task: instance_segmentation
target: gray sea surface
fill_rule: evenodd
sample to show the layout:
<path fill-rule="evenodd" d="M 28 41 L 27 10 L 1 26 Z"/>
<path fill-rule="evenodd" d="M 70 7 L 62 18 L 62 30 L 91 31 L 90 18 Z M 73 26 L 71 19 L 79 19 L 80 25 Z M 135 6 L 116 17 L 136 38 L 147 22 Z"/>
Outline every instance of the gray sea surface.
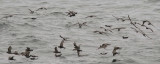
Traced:
<path fill-rule="evenodd" d="M 160 0 L 0 0 L 0 64 L 156 64 L 160 64 L 160 6 Z M 148 25 L 147 26 L 153 29 L 153 32 L 149 30 L 142 26 L 137 25 L 143 32 L 147 34 L 148 37 L 144 37 L 141 33 L 136 33 L 133 29 L 129 28 L 135 26 L 131 25 L 129 20 L 122 22 L 123 21 L 118 21 L 112 16 L 121 17 L 126 17 L 129 15 L 132 21 L 141 23 L 145 20 L 149 20 L 154 26 Z M 34 50 L 31 54 L 37 55 L 39 59 L 35 60 L 31 60 L 20 55 L 8 54 L 6 53 L 9 46 L 12 46 L 12 51 L 24 52 L 27 46 Z M 66 49 L 57 49 L 62 52 L 62 57 L 55 57 L 53 52 L 55 47 L 59 46 L 62 39 L 58 36 L 61 35 L 64 37 L 69 37 L 68 41 L 63 42 Z M 105 25 L 112 25 L 111 29 L 112 28 L 123 27 L 127 28 L 120 31 L 112 30 L 114 32 L 106 32 L 106 34 L 102 34 L 94 33 L 95 30 L 101 31 L 105 31 L 98 27 L 104 27 L 108 29 Z M 73 46 L 74 42 L 81 45 L 82 52 L 80 53 L 83 57 L 78 57 L 76 51 L 72 51 L 74 47 Z M 121 54 L 112 57 L 112 51 L 115 46 L 122 47 L 122 49 L 117 51 Z M 70 17 L 66 15 L 69 10 L 77 12 L 76 16 Z M 98 49 L 99 46 L 104 43 L 112 44 L 105 49 Z M 82 26 L 82 28 L 79 28 L 78 25 L 72 25 L 78 23 L 76 22 L 82 23 L 87 21 L 86 26 Z M 15 61 L 9 60 L 8 59 L 9 56 L 14 56 Z M 113 63 L 112 63 L 112 59 L 116 59 L 121 60 Z M 37 9 L 42 7 L 45 7 L 47 10 L 44 9 L 36 11 Z M 30 15 L 30 13 L 29 9 L 30 9 L 36 12 Z M 127 36 L 129 39 L 123 39 L 122 36 Z M 107 55 L 101 55 L 102 52 L 107 52 Z M 95 16 L 90 18 L 91 17 L 85 18 L 91 15 Z M 13 15 L 13 17 L 5 17 L 10 15 Z M 35 20 L 30 18 L 37 18 Z"/>

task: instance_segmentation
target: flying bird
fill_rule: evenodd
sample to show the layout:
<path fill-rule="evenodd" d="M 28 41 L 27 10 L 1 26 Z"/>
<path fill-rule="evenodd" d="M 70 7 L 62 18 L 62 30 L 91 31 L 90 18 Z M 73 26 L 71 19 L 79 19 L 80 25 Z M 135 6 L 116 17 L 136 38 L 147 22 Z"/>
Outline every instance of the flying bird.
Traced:
<path fill-rule="evenodd" d="M 114 47 L 113 51 L 112 52 L 113 56 L 116 56 L 114 55 L 119 54 L 117 51 L 117 50 L 122 48 L 119 47 Z"/>
<path fill-rule="evenodd" d="M 116 30 L 120 31 L 122 29 L 127 29 L 125 27 L 121 27 L 119 28 L 113 28 L 112 30 L 118 29 Z"/>
<path fill-rule="evenodd" d="M 62 48 L 66 49 L 65 48 L 63 45 L 65 40 L 63 39 L 60 44 L 60 46 L 57 46 L 61 49 Z"/>
<path fill-rule="evenodd" d="M 53 48 L 55 49 L 54 53 L 62 53 L 58 51 L 57 47 Z"/>
<path fill-rule="evenodd" d="M 81 43 L 78 47 L 74 41 L 73 46 L 74 44 L 74 49 L 72 49 L 77 51 L 77 54 L 80 58 L 80 53 L 82 50 L 80 48 Z"/>
<path fill-rule="evenodd" d="M 32 51 L 34 50 L 29 48 L 29 47 L 25 47 L 27 48 L 26 51 Z"/>
<path fill-rule="evenodd" d="M 9 54 L 13 53 L 11 52 L 12 48 L 11 45 L 10 47 L 9 45 L 7 53 Z"/>
<path fill-rule="evenodd" d="M 107 46 L 112 44 L 105 43 L 101 45 L 100 46 L 98 49 L 104 48 L 105 50 Z"/>
<path fill-rule="evenodd" d="M 65 37 L 64 37 L 60 35 L 59 37 L 66 41 L 68 39 L 70 39 Z"/>
<path fill-rule="evenodd" d="M 11 56 L 7 59 L 10 60 L 15 60 L 14 57 L 15 56 Z"/>

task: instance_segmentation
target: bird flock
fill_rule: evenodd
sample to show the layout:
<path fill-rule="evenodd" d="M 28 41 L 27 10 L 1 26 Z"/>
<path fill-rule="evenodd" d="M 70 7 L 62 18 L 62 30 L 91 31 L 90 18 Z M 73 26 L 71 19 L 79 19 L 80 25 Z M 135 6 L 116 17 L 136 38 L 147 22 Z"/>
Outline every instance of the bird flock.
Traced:
<path fill-rule="evenodd" d="M 135 22 L 131 19 L 129 15 L 126 17 L 117 17 L 113 15 L 112 16 L 118 21 L 127 22 L 127 21 L 131 23 L 129 24 L 133 27 L 129 27 L 131 29 L 135 31 L 136 33 L 140 33 L 141 34 L 145 37 L 147 37 L 151 39 L 152 38 L 148 36 L 140 27 L 144 27 L 145 29 L 150 31 L 153 32 L 155 31 L 150 27 L 147 27 L 150 25 L 154 27 L 155 27 L 150 21 L 146 20 L 142 21 L 142 23 Z M 33 51 L 34 50 L 28 47 L 26 47 L 25 51 L 20 53 L 17 51 L 12 51 L 12 46 L 9 46 L 8 49 L 9 50 L 5 53 L 11 54 L 25 56 L 26 58 L 30 58 L 32 60 L 37 60 L 38 58 L 38 56 L 31 54 L 29 53 Z M 114 31 L 118 31 L 118 32 L 127 28 L 128 28 L 128 27 L 119 27 L 113 28 L 112 29 L 113 25 L 104 25 L 104 27 L 98 27 L 103 30 L 96 30 L 92 32 L 94 33 L 104 35 L 104 34 L 113 33 Z M 64 45 L 65 42 L 68 41 L 69 38 L 64 37 L 61 35 L 58 36 L 62 39 L 59 46 L 54 47 L 53 53 L 55 56 L 56 57 L 60 57 L 64 54 L 60 53 L 63 52 L 58 50 L 60 49 L 65 49 L 63 50 L 67 49 Z M 78 44 L 75 42 L 73 42 L 73 50 L 70 51 L 76 51 L 78 57 L 82 57 L 84 55 L 81 55 L 81 51 L 82 53 L 83 51 L 80 46 L 81 45 L 83 44 Z M 88 26 L 87 23 L 88 22 L 80 22 L 76 23 L 70 26 L 78 26 L 78 28 L 83 28 L 83 26 Z M 123 47 L 115 46 L 112 52 L 112 55 L 115 56 L 119 54 L 121 53 L 116 51 L 118 50 L 121 50 L 122 48 Z M 100 45 L 99 47 L 97 46 L 98 51 L 100 49 L 105 49 L 105 51 L 107 47 L 111 45 L 112 44 L 106 43 L 102 43 L 104 44 L 98 44 Z M 48 9 L 44 7 L 40 7 L 42 8 L 39 8 L 36 10 L 27 9 L 31 12 L 28 13 L 33 14 L 39 14 L 35 11 L 43 10 L 47 10 Z M 73 11 L 68 10 L 70 11 L 66 12 L 66 16 L 71 17 L 77 16 L 75 15 L 78 14 L 77 12 Z M 15 57 L 14 56 L 10 56 L 9 58 L 8 56 L 8 60 L 17 60 L 13 58 Z M 3 17 L 0 19 L 6 18 L 6 19 L 10 17 L 13 17 L 13 15 L 10 15 Z M 84 18 L 92 18 L 97 16 L 91 15 Z M 113 59 L 112 62 L 114 62 L 121 61 L 117 59 Z M 130 37 L 126 36 L 122 36 L 123 39 L 127 39 Z M 106 55 L 108 53 L 99 53 L 102 55 Z M 38 18 L 29 18 L 35 20 Z"/>

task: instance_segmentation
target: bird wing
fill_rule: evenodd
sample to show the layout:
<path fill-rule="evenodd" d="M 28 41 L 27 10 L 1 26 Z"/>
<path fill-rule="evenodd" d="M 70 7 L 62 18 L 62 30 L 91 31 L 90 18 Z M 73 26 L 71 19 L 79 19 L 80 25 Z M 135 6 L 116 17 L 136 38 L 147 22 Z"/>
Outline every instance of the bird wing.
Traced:
<path fill-rule="evenodd" d="M 63 46 L 64 40 L 65 39 L 63 39 L 60 44 L 60 46 Z"/>
<path fill-rule="evenodd" d="M 73 46 L 74 44 L 74 48 L 77 48 L 78 47 L 74 41 Z"/>
<path fill-rule="evenodd" d="M 58 52 L 57 47 L 55 47 L 55 52 Z"/>

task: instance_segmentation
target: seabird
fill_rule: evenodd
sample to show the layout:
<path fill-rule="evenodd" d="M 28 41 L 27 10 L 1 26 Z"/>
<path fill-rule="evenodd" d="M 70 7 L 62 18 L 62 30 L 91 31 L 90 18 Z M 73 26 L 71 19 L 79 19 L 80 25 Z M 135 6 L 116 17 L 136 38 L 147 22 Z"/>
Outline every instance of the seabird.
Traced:
<path fill-rule="evenodd" d="M 70 11 L 65 13 L 67 13 L 67 16 L 71 17 L 76 15 L 78 13 L 76 12 L 68 10 Z"/>
<path fill-rule="evenodd" d="M 25 53 L 25 57 L 28 58 L 30 57 L 30 51 L 26 51 Z"/>
<path fill-rule="evenodd" d="M 60 46 L 57 46 L 61 49 L 62 48 L 66 49 L 65 48 L 63 45 L 65 40 L 63 39 L 60 44 Z"/>
<path fill-rule="evenodd" d="M 27 48 L 26 51 L 32 51 L 34 50 L 29 48 L 29 47 L 25 47 Z"/>
<path fill-rule="evenodd" d="M 102 55 L 106 55 L 108 53 L 99 53 Z"/>
<path fill-rule="evenodd" d="M 113 59 L 112 62 L 114 62 L 121 61 L 117 59 Z"/>
<path fill-rule="evenodd" d="M 97 17 L 95 15 L 91 15 L 84 18 L 88 18 Z"/>
<path fill-rule="evenodd" d="M 129 37 L 125 36 L 122 36 L 123 39 L 127 39 Z"/>
<path fill-rule="evenodd" d="M 70 38 L 68 38 L 62 37 L 61 34 L 59 37 L 66 41 L 68 39 Z"/>
<path fill-rule="evenodd" d="M 105 27 L 107 27 L 111 28 L 113 26 L 111 25 L 105 25 Z"/>
<path fill-rule="evenodd" d="M 100 31 L 94 31 L 94 33 L 105 34 L 107 33 Z"/>
<path fill-rule="evenodd" d="M 15 56 L 11 56 L 7 59 L 10 60 L 15 60 L 14 57 Z"/>
<path fill-rule="evenodd" d="M 101 45 L 100 46 L 98 49 L 104 48 L 105 50 L 107 46 L 112 44 L 105 43 Z"/>
<path fill-rule="evenodd" d="M 144 25 L 144 28 L 145 26 L 147 30 L 148 29 L 152 31 L 152 32 L 154 31 L 150 28 Z"/>
<path fill-rule="evenodd" d="M 10 46 L 9 45 L 7 53 L 10 54 L 12 54 L 11 49 L 12 51 L 12 47 Z"/>
<path fill-rule="evenodd" d="M 112 52 L 113 56 L 115 56 L 115 55 L 120 53 L 116 52 L 118 49 L 122 49 L 119 47 L 114 47 L 113 51 Z"/>
<path fill-rule="evenodd" d="M 47 8 L 43 7 L 39 8 L 35 11 L 42 10 L 47 10 Z"/>
<path fill-rule="evenodd" d="M 55 49 L 54 53 L 62 53 L 58 51 L 57 47 L 53 48 Z"/>
<path fill-rule="evenodd" d="M 127 29 L 125 27 L 122 27 L 118 28 L 114 28 L 111 30 L 118 29 L 119 32 L 121 29 Z"/>
<path fill-rule="evenodd" d="M 74 41 L 73 46 L 74 44 L 74 49 L 72 49 L 77 51 L 77 54 L 80 58 L 80 52 L 83 50 L 80 50 L 80 47 L 81 43 L 78 47 Z"/>
<path fill-rule="evenodd" d="M 143 27 L 145 23 L 148 22 L 148 25 L 150 25 L 154 26 L 150 21 L 146 20 L 145 21 L 144 20 L 142 25 Z"/>
<path fill-rule="evenodd" d="M 105 30 L 103 31 L 108 31 L 113 32 L 109 29 L 107 29 L 103 27 L 99 27 Z"/>
<path fill-rule="evenodd" d="M 30 11 L 30 14 L 36 13 L 30 9 L 27 9 Z"/>

